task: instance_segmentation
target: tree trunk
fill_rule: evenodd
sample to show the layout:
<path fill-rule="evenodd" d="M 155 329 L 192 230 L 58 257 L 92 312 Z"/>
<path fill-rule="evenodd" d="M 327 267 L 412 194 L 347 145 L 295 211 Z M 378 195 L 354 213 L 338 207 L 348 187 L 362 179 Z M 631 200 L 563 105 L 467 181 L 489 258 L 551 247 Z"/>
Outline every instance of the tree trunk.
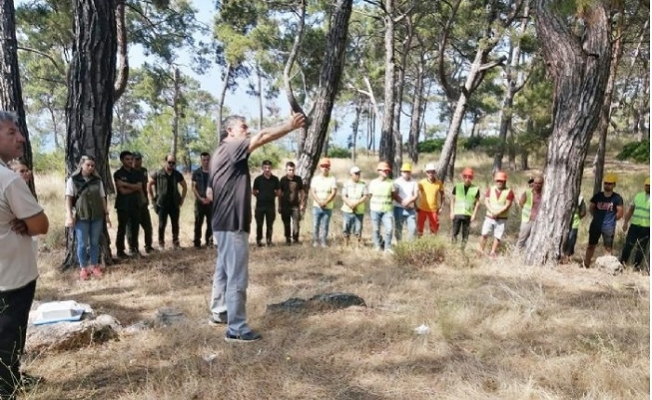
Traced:
<path fill-rule="evenodd" d="M 517 92 L 516 86 L 518 78 L 518 68 L 520 61 L 521 41 L 521 37 L 525 34 L 529 20 L 529 0 L 526 0 L 521 21 L 520 32 L 515 33 L 517 35 L 516 43 L 510 51 L 508 60 L 505 67 L 506 83 L 506 87 L 501 114 L 500 126 L 498 135 L 500 142 L 498 149 L 495 155 L 492 171 L 493 173 L 503 169 L 502 162 L 506 145 L 508 131 L 511 129 L 512 122 L 513 102 L 514 97 Z"/>
<path fill-rule="evenodd" d="M 330 118 L 340 81 L 344 65 L 344 56 L 347 42 L 349 21 L 352 11 L 352 0 L 337 0 L 334 10 L 327 38 L 325 59 L 320 72 L 320 81 L 322 85 L 317 92 L 314 111 L 311 117 L 311 123 L 308 128 L 306 139 L 299 151 L 297 167 L 297 174 L 309 183 L 313 175 L 327 135 Z"/>
<path fill-rule="evenodd" d="M 351 155 L 352 161 L 355 165 L 356 160 L 357 140 L 360 122 L 360 118 L 362 110 L 362 99 L 358 97 L 354 102 L 355 112 L 355 117 L 352 126 L 351 149 Z"/>
<path fill-rule="evenodd" d="M 621 1 L 618 16 L 615 40 L 613 44 L 611 65 L 603 102 L 600 112 L 599 121 L 596 131 L 599 138 L 598 149 L 594 163 L 594 180 L 593 193 L 599 193 L 602 189 L 602 181 L 604 173 L 604 167 L 606 152 L 607 136 L 612 109 L 612 102 L 617 75 L 618 67 L 622 53 L 623 15 L 623 4 Z"/>
<path fill-rule="evenodd" d="M 388 162 L 394 169 L 401 167 L 394 165 L 395 161 L 396 148 L 393 130 L 394 126 L 395 94 L 396 67 L 394 57 L 395 57 L 394 40 L 394 29 L 393 10 L 394 0 L 384 0 L 385 7 L 384 10 L 385 14 L 383 18 L 385 29 L 384 43 L 385 49 L 385 69 L 384 92 L 384 106 L 380 141 L 379 152 L 379 160 Z"/>
<path fill-rule="evenodd" d="M 232 67 L 230 63 L 227 63 L 226 69 L 222 85 L 222 88 L 220 92 L 219 97 L 217 100 L 218 109 L 217 107 L 217 126 L 218 138 L 221 133 L 221 123 L 223 119 L 223 111 L 226 94 L 228 87 L 229 78 L 232 70 Z"/>
<path fill-rule="evenodd" d="M 259 113 L 258 131 L 262 130 L 263 123 L 264 109 L 264 98 L 262 84 L 262 75 L 259 67 L 257 65 L 256 69 L 257 73 L 258 99 Z"/>
<path fill-rule="evenodd" d="M 422 55 L 418 67 L 412 103 L 412 112 L 410 124 L 410 129 L 407 147 L 408 153 L 413 163 L 417 164 L 419 160 L 418 147 L 420 132 L 423 103 L 423 92 L 425 75 L 424 70 L 424 65 L 425 61 Z"/>
<path fill-rule="evenodd" d="M 110 142 L 114 99 L 114 87 L 116 75 L 116 63 L 117 41 L 116 21 L 114 12 L 115 2 L 111 0 L 76 0 L 74 6 L 74 31 L 75 35 L 68 79 L 68 95 L 66 107 L 67 128 L 66 143 L 66 171 L 68 177 L 76 169 L 82 155 L 90 155 L 96 159 L 96 168 L 106 186 L 112 182 L 108 159 Z M 66 256 L 61 268 L 65 269 L 78 266 L 74 229 L 66 229 Z M 101 258 L 105 265 L 114 264 L 111 255 L 108 231 L 105 224 L 101 241 Z"/>
<path fill-rule="evenodd" d="M 173 73 L 173 83 L 174 85 L 173 102 L 172 137 L 172 140 L 170 152 L 175 158 L 178 152 L 179 130 L 180 106 L 180 100 L 181 96 L 180 89 L 180 73 L 179 69 L 175 67 Z"/>
<path fill-rule="evenodd" d="M 17 124 L 21 133 L 25 138 L 25 143 L 23 151 L 23 156 L 29 168 L 32 169 L 32 150 L 27 127 L 24 105 L 22 97 L 22 91 L 18 61 L 14 4 L 13 0 L 4 0 L 0 6 L 0 41 L 2 44 L 0 47 L 0 107 L 2 110 L 15 112 L 18 118 Z M 30 184 L 32 193 L 36 196 L 33 179 Z"/>
<path fill-rule="evenodd" d="M 584 163 L 592 134 L 599 121 L 600 114 L 609 75 L 611 59 L 610 26 L 605 2 L 590 2 L 583 13 L 576 15 L 583 27 L 583 32 L 577 33 L 567 25 L 566 16 L 559 15 L 554 0 L 535 0 L 535 21 L 537 33 L 546 64 L 547 71 L 554 84 L 553 111 L 553 129 L 548 146 L 541 206 L 527 247 L 526 262 L 532 266 L 558 261 L 562 252 L 562 244 L 570 225 L 572 211 L 580 190 Z"/>

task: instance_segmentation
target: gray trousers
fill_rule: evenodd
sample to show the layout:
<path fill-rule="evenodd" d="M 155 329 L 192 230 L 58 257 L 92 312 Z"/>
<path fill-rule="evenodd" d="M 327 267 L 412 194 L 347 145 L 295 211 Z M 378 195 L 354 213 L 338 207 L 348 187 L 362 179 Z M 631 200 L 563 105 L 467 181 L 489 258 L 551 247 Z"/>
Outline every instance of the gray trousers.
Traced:
<path fill-rule="evenodd" d="M 242 335 L 251 331 L 246 322 L 246 291 L 248 284 L 248 271 L 249 249 L 248 239 L 249 233 L 241 231 L 237 232 L 214 231 L 214 239 L 217 246 L 217 258 L 212 290 L 212 299 L 210 308 L 214 318 L 219 320 L 219 313 L 227 312 L 228 332 L 235 335 Z"/>
<path fill-rule="evenodd" d="M 517 248 L 522 249 L 525 247 L 527 240 L 531 234 L 532 228 L 534 221 L 529 221 L 527 222 L 521 222 L 518 240 L 516 246 Z"/>

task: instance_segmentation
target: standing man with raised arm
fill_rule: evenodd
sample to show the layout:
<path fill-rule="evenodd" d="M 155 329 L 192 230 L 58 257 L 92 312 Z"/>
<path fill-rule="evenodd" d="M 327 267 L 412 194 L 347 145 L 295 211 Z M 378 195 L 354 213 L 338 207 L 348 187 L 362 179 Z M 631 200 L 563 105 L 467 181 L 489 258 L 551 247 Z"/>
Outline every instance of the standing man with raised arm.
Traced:
<path fill-rule="evenodd" d="M 244 117 L 235 115 L 229 116 L 222 121 L 218 147 L 212 156 L 210 170 L 213 204 L 212 225 L 217 248 L 217 259 L 212 291 L 211 314 L 211 322 L 216 324 L 228 323 L 225 339 L 228 342 L 250 342 L 260 339 L 261 335 L 251 330 L 246 321 L 246 291 L 248 283 L 249 236 L 252 217 L 251 206 L 252 189 L 248 161 L 249 155 L 255 150 L 265 144 L 274 141 L 305 124 L 304 114 L 293 114 L 287 122 L 280 126 L 263 129 L 251 138 Z"/>
<path fill-rule="evenodd" d="M 201 231 L 204 221 L 206 221 L 205 242 L 206 247 L 211 247 L 213 243 L 212 236 L 211 220 L 212 210 L 212 203 L 206 193 L 209 186 L 209 180 L 210 154 L 207 152 L 202 152 L 200 155 L 201 166 L 193 171 L 192 176 L 192 190 L 195 197 L 195 202 L 194 211 L 195 215 L 194 232 L 194 239 L 193 243 L 195 248 L 201 248 Z"/>
<path fill-rule="evenodd" d="M 35 253 L 32 247 L 32 237 L 48 233 L 49 221 L 43 210 L 36 201 L 25 182 L 20 176 L 6 166 L 10 161 L 23 155 L 25 138 L 16 124 L 17 118 L 15 114 L 5 111 L 0 111 L 0 400 L 15 400 L 19 384 L 22 380 L 19 369 L 21 356 L 24 348 L 29 313 L 34 297 L 38 273 Z"/>

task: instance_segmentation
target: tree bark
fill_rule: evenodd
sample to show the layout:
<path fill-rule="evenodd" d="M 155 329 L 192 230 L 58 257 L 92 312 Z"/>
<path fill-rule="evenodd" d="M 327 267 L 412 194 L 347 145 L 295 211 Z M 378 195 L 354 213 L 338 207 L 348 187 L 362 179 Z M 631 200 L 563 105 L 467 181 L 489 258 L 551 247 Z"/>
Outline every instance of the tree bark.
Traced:
<path fill-rule="evenodd" d="M 623 4 L 621 1 L 616 30 L 616 37 L 612 49 L 612 57 L 607 85 L 606 85 L 604 98 L 600 113 L 600 117 L 596 132 L 599 138 L 598 150 L 594 162 L 594 180 L 593 193 L 599 193 L 602 189 L 602 181 L 604 173 L 604 167 L 606 152 L 607 136 L 612 110 L 612 102 L 617 76 L 618 67 L 622 53 L 623 15 Z"/>
<path fill-rule="evenodd" d="M 363 102 L 362 98 L 358 97 L 354 102 L 355 112 L 355 117 L 352 126 L 351 149 L 351 155 L 352 161 L 355 165 L 356 160 L 357 140 L 360 122 L 360 118 L 362 110 L 362 102 Z"/>
<path fill-rule="evenodd" d="M 90 155 L 96 159 L 96 168 L 106 187 L 113 187 L 108 158 L 112 132 L 111 128 L 113 112 L 116 71 L 117 38 L 115 4 L 114 0 L 76 0 L 74 4 L 74 31 L 75 35 L 68 79 L 68 95 L 66 107 L 67 130 L 66 141 L 66 171 L 68 177 L 76 169 L 82 155 Z M 78 266 L 74 229 L 66 229 L 66 256 L 61 268 L 65 269 Z M 108 231 L 105 224 L 101 241 L 101 259 L 106 266 L 112 263 Z"/>
<path fill-rule="evenodd" d="M 228 87 L 229 78 L 232 70 L 232 67 L 230 63 L 227 63 L 226 69 L 223 81 L 222 86 L 217 102 L 218 106 L 217 111 L 217 129 L 218 135 L 221 134 L 221 123 L 223 119 L 223 113 L 224 105 L 226 94 Z"/>
<path fill-rule="evenodd" d="M 311 122 L 307 130 L 307 135 L 302 147 L 300 148 L 297 166 L 297 172 L 307 183 L 311 181 L 326 139 L 332 110 L 341 78 L 344 65 L 344 57 L 348 35 L 348 25 L 352 10 L 352 0 L 339 0 L 335 3 L 329 31 L 327 37 L 325 60 L 320 71 L 320 81 L 322 85 L 317 92 L 314 110 L 311 116 Z"/>
<path fill-rule="evenodd" d="M 413 163 L 417 164 L 419 160 L 418 146 L 420 135 L 421 122 L 423 105 L 423 97 L 425 74 L 424 69 L 425 60 L 423 54 L 420 58 L 417 68 L 417 75 L 415 79 L 415 86 L 413 95 L 411 119 L 410 122 L 410 129 L 407 146 L 408 154 Z"/>
<path fill-rule="evenodd" d="M 506 89 L 503 101 L 499 131 L 499 136 L 500 144 L 494 158 L 492 172 L 495 173 L 503 168 L 502 164 L 507 138 L 507 132 L 511 129 L 512 123 L 512 110 L 514 97 L 517 92 L 518 68 L 520 62 L 521 38 L 525 33 L 529 22 L 530 0 L 525 0 L 524 8 L 519 31 L 517 34 L 516 43 L 509 53 L 509 57 L 505 67 L 506 81 Z"/>
<path fill-rule="evenodd" d="M 598 123 L 610 70 L 611 58 L 610 26 L 606 2 L 591 2 L 583 12 L 576 15 L 583 27 L 583 32 L 576 32 L 568 26 L 566 17 L 557 13 L 554 0 L 535 0 L 535 25 L 548 73 L 553 82 L 554 91 L 553 104 L 553 129 L 548 146 L 541 206 L 527 247 L 526 262 L 531 265 L 539 265 L 549 262 L 557 262 L 562 252 L 562 244 L 570 225 L 572 211 L 580 190 L 584 163 L 592 134 Z"/>
<path fill-rule="evenodd" d="M 379 160 L 388 162 L 395 169 L 401 167 L 395 165 L 395 160 L 396 148 L 393 130 L 394 126 L 395 108 L 395 91 L 396 73 L 394 39 L 394 23 L 393 16 L 394 0 L 384 0 L 384 10 L 385 14 L 383 18 L 385 29 L 384 43 L 385 49 L 385 68 L 384 91 L 384 106 L 382 122 L 381 135 L 379 147 Z"/>
<path fill-rule="evenodd" d="M 32 169 L 32 150 L 27 127 L 24 105 L 22 97 L 22 91 L 18 61 L 15 18 L 15 10 L 13 0 L 4 0 L 0 6 L 0 51 L 0 107 L 2 110 L 15 112 L 18 118 L 17 124 L 21 133 L 25 138 L 25 143 L 23 151 L 23 156 L 29 168 Z M 30 184 L 32 193 L 36 196 L 33 179 Z"/>
<path fill-rule="evenodd" d="M 179 69 L 175 66 L 173 73 L 173 101 L 172 105 L 173 109 L 172 130 L 172 140 L 170 153 L 175 157 L 176 157 L 178 151 L 179 133 L 180 105 L 181 98 L 180 85 L 180 73 Z"/>

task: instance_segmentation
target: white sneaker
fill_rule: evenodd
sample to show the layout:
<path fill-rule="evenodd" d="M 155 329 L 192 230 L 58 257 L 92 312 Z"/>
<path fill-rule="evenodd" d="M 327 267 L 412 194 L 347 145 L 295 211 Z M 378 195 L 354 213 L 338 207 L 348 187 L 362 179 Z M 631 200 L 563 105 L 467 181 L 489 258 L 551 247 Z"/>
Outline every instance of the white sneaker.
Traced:
<path fill-rule="evenodd" d="M 384 253 L 389 255 L 394 254 L 394 251 L 391 249 L 386 249 L 385 248 Z"/>
<path fill-rule="evenodd" d="M 318 242 L 313 242 L 313 243 L 312 247 L 317 248 L 319 246 Z"/>

